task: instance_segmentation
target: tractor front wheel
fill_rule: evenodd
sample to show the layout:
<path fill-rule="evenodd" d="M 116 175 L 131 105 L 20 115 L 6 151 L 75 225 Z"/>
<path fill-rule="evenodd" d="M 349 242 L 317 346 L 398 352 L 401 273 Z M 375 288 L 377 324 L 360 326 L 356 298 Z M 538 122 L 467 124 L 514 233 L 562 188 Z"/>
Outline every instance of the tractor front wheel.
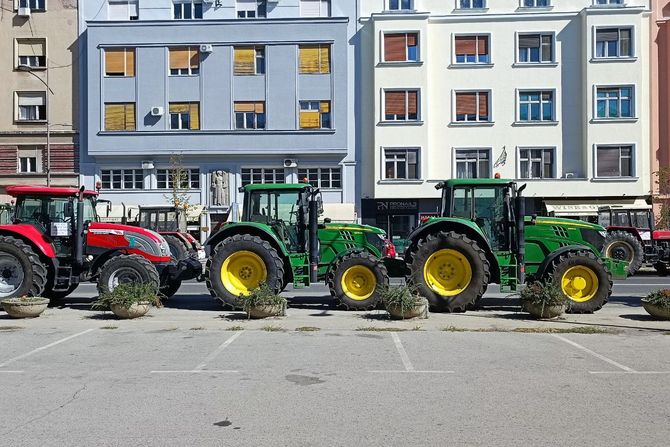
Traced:
<path fill-rule="evenodd" d="M 490 276 L 489 265 L 485 253 L 475 241 L 462 234 L 451 231 L 428 235 L 426 239 L 420 240 L 411 256 L 410 272 L 409 282 L 414 285 L 422 296 L 426 297 L 432 308 L 440 311 L 461 312 L 475 305 L 485 292 Z"/>
<path fill-rule="evenodd" d="M 330 290 L 331 296 L 342 306 L 350 310 L 363 310 L 374 309 L 380 301 L 379 288 L 388 285 L 389 279 L 387 270 L 383 262 L 367 252 L 355 252 L 343 256 L 331 270 L 328 276 L 327 284 Z"/>
<path fill-rule="evenodd" d="M 279 292 L 283 288 L 284 264 L 277 251 L 269 242 L 257 236 L 246 234 L 238 234 L 227 238 L 216 246 L 213 256 L 208 260 L 205 273 L 206 283 L 211 295 L 221 300 L 223 304 L 234 309 L 238 307 L 237 301 L 240 296 L 248 295 L 252 289 L 256 288 L 262 283 L 266 283 L 274 292 Z"/>
<path fill-rule="evenodd" d="M 625 231 L 614 231 L 607 234 L 603 250 L 606 257 L 628 262 L 627 272 L 629 276 L 634 275 L 641 267 L 644 260 L 644 248 L 640 240 L 630 233 Z"/>
<path fill-rule="evenodd" d="M 611 275 L 602 261 L 591 252 L 579 251 L 581 252 L 571 252 L 560 256 L 553 264 L 552 279 L 561 289 L 569 301 L 567 311 L 571 313 L 592 313 L 602 308 L 611 294 L 612 288 Z"/>
<path fill-rule="evenodd" d="M 107 293 L 113 291 L 119 284 L 132 283 L 153 283 L 158 291 L 160 280 L 159 275 L 155 266 L 145 258 L 135 254 L 115 256 L 104 263 L 100 269 L 97 287 L 99 294 Z"/>
<path fill-rule="evenodd" d="M 29 245 L 19 239 L 8 236 L 0 236 L 0 298 L 8 298 L 26 296 L 40 296 L 44 290 L 47 279 L 47 269 L 41 262 L 38 256 Z"/>
<path fill-rule="evenodd" d="M 189 256 L 189 252 L 187 247 L 182 240 L 175 236 L 171 235 L 163 235 L 164 238 L 168 244 L 172 257 L 177 261 L 188 258 Z"/>

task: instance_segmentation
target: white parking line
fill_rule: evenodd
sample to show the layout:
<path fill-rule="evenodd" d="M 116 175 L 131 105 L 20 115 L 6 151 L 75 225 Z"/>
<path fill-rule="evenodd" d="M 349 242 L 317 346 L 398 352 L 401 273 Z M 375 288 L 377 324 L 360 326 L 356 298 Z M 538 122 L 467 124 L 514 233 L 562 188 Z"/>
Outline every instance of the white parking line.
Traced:
<path fill-rule="evenodd" d="M 25 371 L 7 370 L 0 370 L 0 373 L 11 374 L 23 374 L 24 372 Z"/>
<path fill-rule="evenodd" d="M 18 356 L 8 360 L 3 363 L 0 363 L 0 368 L 4 367 L 10 364 L 28 357 L 36 353 L 43 351 L 60 344 L 95 330 L 96 329 L 89 329 L 84 331 L 83 331 L 64 338 L 44 346 L 35 349 L 27 353 Z"/>
<path fill-rule="evenodd" d="M 192 370 L 156 370 L 149 372 L 152 374 L 187 374 L 210 373 L 221 373 L 225 374 L 232 373 L 238 373 L 238 371 L 230 370 L 205 370 L 208 363 L 212 361 L 236 339 L 241 335 L 242 331 L 237 331 L 209 355 L 197 366 Z"/>
<path fill-rule="evenodd" d="M 416 370 L 413 365 L 402 343 L 398 334 L 392 331 L 391 335 L 395 346 L 401 358 L 403 364 L 406 370 L 373 370 L 368 372 L 373 373 L 403 373 L 430 374 L 451 374 L 455 371 L 447 371 L 437 370 L 433 371 L 425 370 Z"/>
<path fill-rule="evenodd" d="M 566 338 L 556 334 L 551 334 L 556 338 L 577 348 L 595 357 L 616 367 L 628 373 L 639 373 L 631 368 L 621 364 L 615 361 L 593 351 L 581 345 Z"/>

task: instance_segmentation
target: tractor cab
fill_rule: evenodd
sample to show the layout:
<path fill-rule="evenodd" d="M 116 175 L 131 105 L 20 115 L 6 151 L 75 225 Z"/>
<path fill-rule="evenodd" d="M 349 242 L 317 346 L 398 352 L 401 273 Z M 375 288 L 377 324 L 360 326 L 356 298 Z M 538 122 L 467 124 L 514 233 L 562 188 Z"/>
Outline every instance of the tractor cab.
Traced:
<path fill-rule="evenodd" d="M 165 232 L 178 232 L 187 233 L 187 223 L 186 214 L 183 209 L 177 208 L 173 206 L 160 206 L 139 206 L 139 216 L 138 220 L 141 227 L 162 233 Z"/>
<path fill-rule="evenodd" d="M 609 229 L 616 228 L 634 230 L 638 233 L 641 239 L 647 241 L 651 241 L 651 232 L 654 228 L 654 221 L 651 206 L 632 207 L 612 206 L 603 206 L 598 209 L 598 223 L 602 226 Z"/>

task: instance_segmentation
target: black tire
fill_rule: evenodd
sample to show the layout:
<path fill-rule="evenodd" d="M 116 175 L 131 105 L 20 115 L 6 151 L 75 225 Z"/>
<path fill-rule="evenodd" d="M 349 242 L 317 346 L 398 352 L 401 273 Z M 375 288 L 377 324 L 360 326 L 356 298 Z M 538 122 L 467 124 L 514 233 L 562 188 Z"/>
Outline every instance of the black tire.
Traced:
<path fill-rule="evenodd" d="M 64 299 L 76 290 L 79 284 L 72 284 L 67 290 L 61 291 L 55 291 L 51 290 L 52 285 L 48 283 L 42 294 L 42 297 L 48 298 L 53 301 L 56 301 Z"/>
<path fill-rule="evenodd" d="M 420 240 L 411 254 L 410 275 L 408 282 L 414 285 L 422 296 L 427 298 L 432 308 L 439 311 L 464 312 L 468 307 L 472 307 L 483 295 L 490 279 L 490 270 L 485 251 L 481 249 L 475 241 L 462 234 L 451 231 L 428 235 L 426 239 Z M 441 295 L 435 288 L 428 284 L 428 280 L 424 274 L 424 267 L 434 253 L 446 249 L 454 250 L 464 256 L 468 262 L 471 270 L 471 279 L 461 292 L 454 296 Z"/>
<path fill-rule="evenodd" d="M 328 274 L 327 283 L 332 297 L 339 305 L 349 310 L 367 310 L 376 308 L 381 299 L 379 287 L 387 286 L 389 282 L 388 272 L 383 262 L 368 252 L 352 252 L 342 257 L 333 267 Z M 358 300 L 355 295 L 357 290 L 350 290 L 343 288 L 343 278 L 350 278 L 352 287 L 360 287 Z M 351 269 L 360 265 L 358 275 Z"/>
<path fill-rule="evenodd" d="M 630 276 L 634 275 L 642 266 L 644 259 L 644 248 L 640 240 L 630 233 L 625 231 L 612 231 L 607 234 L 603 248 L 603 252 L 604 256 L 615 259 L 628 262 L 627 274 Z"/>
<path fill-rule="evenodd" d="M 159 288 L 160 280 L 158 272 L 155 266 L 145 258 L 136 254 L 116 256 L 106 261 L 99 270 L 97 289 L 100 294 L 112 291 L 119 283 L 137 282 L 140 283 L 154 283 L 157 289 Z"/>
<path fill-rule="evenodd" d="M 174 296 L 181 286 L 182 283 L 181 280 L 174 280 L 164 285 L 160 288 L 160 292 L 165 298 L 169 298 L 173 296 Z"/>
<path fill-rule="evenodd" d="M 611 274 L 600 258 L 590 252 L 582 251 L 578 252 L 571 252 L 560 256 L 553 262 L 550 274 L 555 284 L 562 288 L 562 280 L 566 272 L 570 269 L 577 266 L 582 266 L 586 267 L 594 273 L 598 281 L 598 285 L 597 289 L 591 298 L 585 301 L 576 301 L 567 294 L 568 302 L 567 313 L 592 313 L 602 308 L 607 302 L 612 290 L 612 284 Z"/>
<path fill-rule="evenodd" d="M 177 261 L 188 258 L 190 256 L 188 248 L 184 243 L 184 242 L 177 237 L 172 235 L 163 235 L 164 239 L 165 239 L 169 246 L 172 257 Z"/>
<path fill-rule="evenodd" d="M 0 236 L 0 257 L 3 261 L 0 264 L 0 278 L 5 286 L 0 291 L 0 298 L 8 298 L 26 296 L 41 296 L 44 290 L 47 280 L 48 274 L 47 269 L 41 261 L 39 257 L 30 246 L 21 240 L 10 236 Z M 12 291 L 8 290 L 12 283 L 12 275 L 20 275 L 19 283 Z"/>
<path fill-rule="evenodd" d="M 224 305 L 234 309 L 238 307 L 237 300 L 241 293 L 235 291 L 226 287 L 221 274 L 222 268 L 227 259 L 234 255 L 238 255 L 242 252 L 251 252 L 262 261 L 266 273 L 264 282 L 277 293 L 283 288 L 284 263 L 277 251 L 269 242 L 259 237 L 248 234 L 237 234 L 227 238 L 215 247 L 214 253 L 207 261 L 205 273 L 206 284 L 212 296 L 221 300 Z M 247 284 L 247 290 L 258 286 L 259 281 L 253 281 Z M 240 272 L 245 268 L 249 268 L 249 265 L 240 265 Z"/>

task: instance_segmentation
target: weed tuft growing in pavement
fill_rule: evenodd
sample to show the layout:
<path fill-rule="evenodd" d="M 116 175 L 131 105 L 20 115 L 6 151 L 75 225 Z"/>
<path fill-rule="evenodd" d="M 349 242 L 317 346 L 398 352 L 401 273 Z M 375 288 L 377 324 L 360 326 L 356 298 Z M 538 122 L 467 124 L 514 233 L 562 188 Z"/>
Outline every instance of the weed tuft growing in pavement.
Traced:
<path fill-rule="evenodd" d="M 243 326 L 232 326 L 224 330 L 228 331 L 241 331 L 245 329 Z"/>
<path fill-rule="evenodd" d="M 512 332 L 523 333 L 538 333 L 561 334 L 571 333 L 584 334 L 612 334 L 617 332 L 610 329 L 606 329 L 593 326 L 582 326 L 580 327 L 557 328 L 551 327 L 540 327 L 516 328 L 512 330 Z"/>
<path fill-rule="evenodd" d="M 18 326 L 0 326 L 0 331 L 14 331 L 22 329 L 24 329 L 24 327 Z"/>
<path fill-rule="evenodd" d="M 356 328 L 356 331 L 367 332 L 403 332 L 408 330 L 404 328 L 382 327 L 377 327 L 371 326 L 373 327 L 360 327 Z"/>
<path fill-rule="evenodd" d="M 262 327 L 261 330 L 268 332 L 286 332 L 286 329 L 283 328 L 279 326 L 268 325 Z"/>
<path fill-rule="evenodd" d="M 320 328 L 311 326 L 302 326 L 304 327 L 299 327 L 295 329 L 295 331 L 302 332 L 315 332 L 320 331 Z"/>
<path fill-rule="evenodd" d="M 202 331 L 206 329 L 203 327 L 193 327 L 188 330 L 195 331 Z"/>
<path fill-rule="evenodd" d="M 106 325 L 108 326 L 103 326 L 99 329 L 108 330 L 113 330 L 118 329 L 118 326 Z"/>

